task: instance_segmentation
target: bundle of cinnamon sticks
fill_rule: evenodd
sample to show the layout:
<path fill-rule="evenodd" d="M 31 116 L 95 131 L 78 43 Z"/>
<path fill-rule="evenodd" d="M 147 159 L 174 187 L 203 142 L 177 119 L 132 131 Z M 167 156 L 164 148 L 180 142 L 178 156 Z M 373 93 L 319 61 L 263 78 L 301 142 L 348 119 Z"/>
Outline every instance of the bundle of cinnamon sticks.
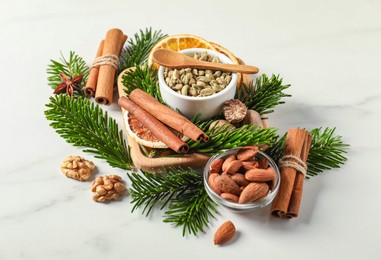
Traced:
<path fill-rule="evenodd" d="M 307 169 L 306 164 L 312 140 L 312 136 L 306 130 L 300 129 L 290 129 L 287 133 L 286 141 L 283 156 L 279 163 L 281 170 L 281 180 L 278 193 L 272 204 L 271 214 L 275 216 L 282 217 L 293 218 L 298 216 L 302 196 L 304 180 Z"/>
<path fill-rule="evenodd" d="M 117 70 L 118 66 L 118 58 L 122 48 L 127 38 L 120 29 L 112 29 L 107 32 L 105 40 L 102 40 L 99 45 L 93 65 L 91 67 L 88 79 L 84 91 L 87 96 L 91 96 L 95 97 L 96 102 L 101 104 L 110 105 L 113 99 L 114 85 L 115 74 Z"/>
<path fill-rule="evenodd" d="M 135 116 L 145 127 L 151 131 L 151 133 L 173 150 L 178 153 L 185 153 L 189 151 L 189 146 L 171 131 L 168 127 L 170 127 L 195 141 L 208 141 L 209 137 L 199 128 L 186 118 L 175 111 L 164 105 L 148 94 L 139 89 L 135 89 L 130 93 L 129 98 L 124 97 L 120 97 L 118 101 L 119 105 Z"/>

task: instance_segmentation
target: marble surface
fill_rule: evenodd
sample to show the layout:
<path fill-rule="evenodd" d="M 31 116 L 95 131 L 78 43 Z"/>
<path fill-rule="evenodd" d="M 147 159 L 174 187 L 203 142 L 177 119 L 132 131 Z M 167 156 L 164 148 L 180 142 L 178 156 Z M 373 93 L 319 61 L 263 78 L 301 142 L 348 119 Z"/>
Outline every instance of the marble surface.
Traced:
<path fill-rule="evenodd" d="M 0 260 L 28 259 L 236 259 L 379 259 L 381 254 L 380 201 L 381 178 L 378 161 L 381 156 L 381 78 L 380 73 L 381 47 L 381 2 L 377 0 L 345 1 L 253 1 L 209 1 L 195 0 L 184 3 L 172 0 L 154 1 L 52 1 L 40 0 L 20 1 L 0 0 L 0 43 L 2 54 L 0 61 L 0 88 L 2 93 L 0 139 Z M 278 127 L 281 134 L 289 128 L 299 126 L 309 129 L 322 126 L 337 127 L 337 131 L 350 146 L 347 163 L 340 169 L 327 172 L 306 182 L 300 217 L 292 220 L 281 220 L 270 217 L 268 208 L 252 213 L 238 214 L 223 209 L 203 235 L 182 237 L 180 229 L 162 222 L 162 212 L 155 211 L 148 219 L 137 212 L 131 213 L 130 196 L 112 204 L 99 204 L 91 201 L 90 182 L 81 183 L 64 177 L 59 170 L 59 164 L 66 156 L 77 154 L 94 161 L 97 166 L 97 175 L 118 174 L 127 180 L 125 171 L 112 168 L 102 161 L 68 144 L 55 133 L 44 116 L 45 105 L 52 91 L 47 84 L 46 68 L 49 61 L 74 50 L 89 62 L 93 59 L 98 43 L 108 29 L 118 27 L 131 36 L 140 29 L 151 26 L 170 34 L 187 33 L 196 34 L 224 45 L 247 62 L 261 68 L 261 73 L 280 74 L 286 83 L 292 84 L 289 93 L 293 96 L 271 116 L 270 124 Z M 239 233 L 233 243 L 222 247 L 215 247 L 212 242 L 214 231 L 225 220 L 233 220 Z M 107 109 L 112 117 L 122 122 L 120 108 L 115 104 Z"/>

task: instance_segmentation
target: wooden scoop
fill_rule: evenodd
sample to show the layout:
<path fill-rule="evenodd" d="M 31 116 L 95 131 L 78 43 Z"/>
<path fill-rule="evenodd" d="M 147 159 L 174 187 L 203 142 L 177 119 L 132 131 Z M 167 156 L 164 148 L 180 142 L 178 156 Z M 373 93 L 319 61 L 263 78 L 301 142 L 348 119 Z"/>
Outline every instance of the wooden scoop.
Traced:
<path fill-rule="evenodd" d="M 259 69 L 255 66 L 243 65 L 227 64 L 211 62 L 201 61 L 190 57 L 184 54 L 174 51 L 166 49 L 157 49 L 153 54 L 153 58 L 154 62 L 163 66 L 170 68 L 190 68 L 205 69 L 218 70 L 230 72 L 237 72 L 249 74 L 254 74 L 258 73 Z"/>

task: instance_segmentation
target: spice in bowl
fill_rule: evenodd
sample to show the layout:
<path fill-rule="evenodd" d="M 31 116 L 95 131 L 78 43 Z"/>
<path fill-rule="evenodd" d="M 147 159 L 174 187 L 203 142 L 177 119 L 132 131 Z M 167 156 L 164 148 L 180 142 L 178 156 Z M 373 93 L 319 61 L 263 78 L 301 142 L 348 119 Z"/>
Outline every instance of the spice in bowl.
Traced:
<path fill-rule="evenodd" d="M 181 69 L 174 69 L 164 68 L 164 75 L 165 81 L 171 89 L 182 95 L 196 97 L 203 97 L 212 95 L 221 91 L 229 84 L 232 78 L 232 74 L 230 72 L 226 72 L 209 70 L 185 68 Z M 220 59 L 216 56 L 212 56 L 206 52 L 200 53 L 194 53 L 193 58 L 198 60 L 219 63 L 221 63 Z"/>
<path fill-rule="evenodd" d="M 158 71 L 159 87 L 161 96 L 164 102 L 171 108 L 179 112 L 189 119 L 193 119 L 196 115 L 200 121 L 207 120 L 221 113 L 223 107 L 223 103 L 228 100 L 234 99 L 237 83 L 237 73 L 233 73 L 220 71 L 206 70 L 198 68 L 168 69 L 164 66 L 160 66 Z M 190 57 L 198 57 L 205 59 L 211 59 L 217 61 L 217 57 L 221 63 L 228 64 L 234 63 L 225 55 L 216 51 L 198 48 L 180 50 L 179 52 Z"/>

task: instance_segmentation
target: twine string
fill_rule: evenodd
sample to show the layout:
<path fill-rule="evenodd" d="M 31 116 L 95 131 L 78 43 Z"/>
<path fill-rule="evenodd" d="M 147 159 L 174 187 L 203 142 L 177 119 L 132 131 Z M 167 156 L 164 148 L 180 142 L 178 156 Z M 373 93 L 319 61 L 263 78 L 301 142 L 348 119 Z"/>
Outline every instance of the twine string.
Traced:
<path fill-rule="evenodd" d="M 289 167 L 294 169 L 301 173 L 306 177 L 307 171 L 307 166 L 299 157 L 292 155 L 284 155 L 280 160 L 279 158 L 279 163 L 280 167 Z"/>
<path fill-rule="evenodd" d="M 103 65 L 109 65 L 115 68 L 116 69 L 118 68 L 119 58 L 117 55 L 107 54 L 109 55 L 104 55 L 97 58 L 93 61 L 93 63 L 90 68 L 97 67 L 99 67 Z"/>

